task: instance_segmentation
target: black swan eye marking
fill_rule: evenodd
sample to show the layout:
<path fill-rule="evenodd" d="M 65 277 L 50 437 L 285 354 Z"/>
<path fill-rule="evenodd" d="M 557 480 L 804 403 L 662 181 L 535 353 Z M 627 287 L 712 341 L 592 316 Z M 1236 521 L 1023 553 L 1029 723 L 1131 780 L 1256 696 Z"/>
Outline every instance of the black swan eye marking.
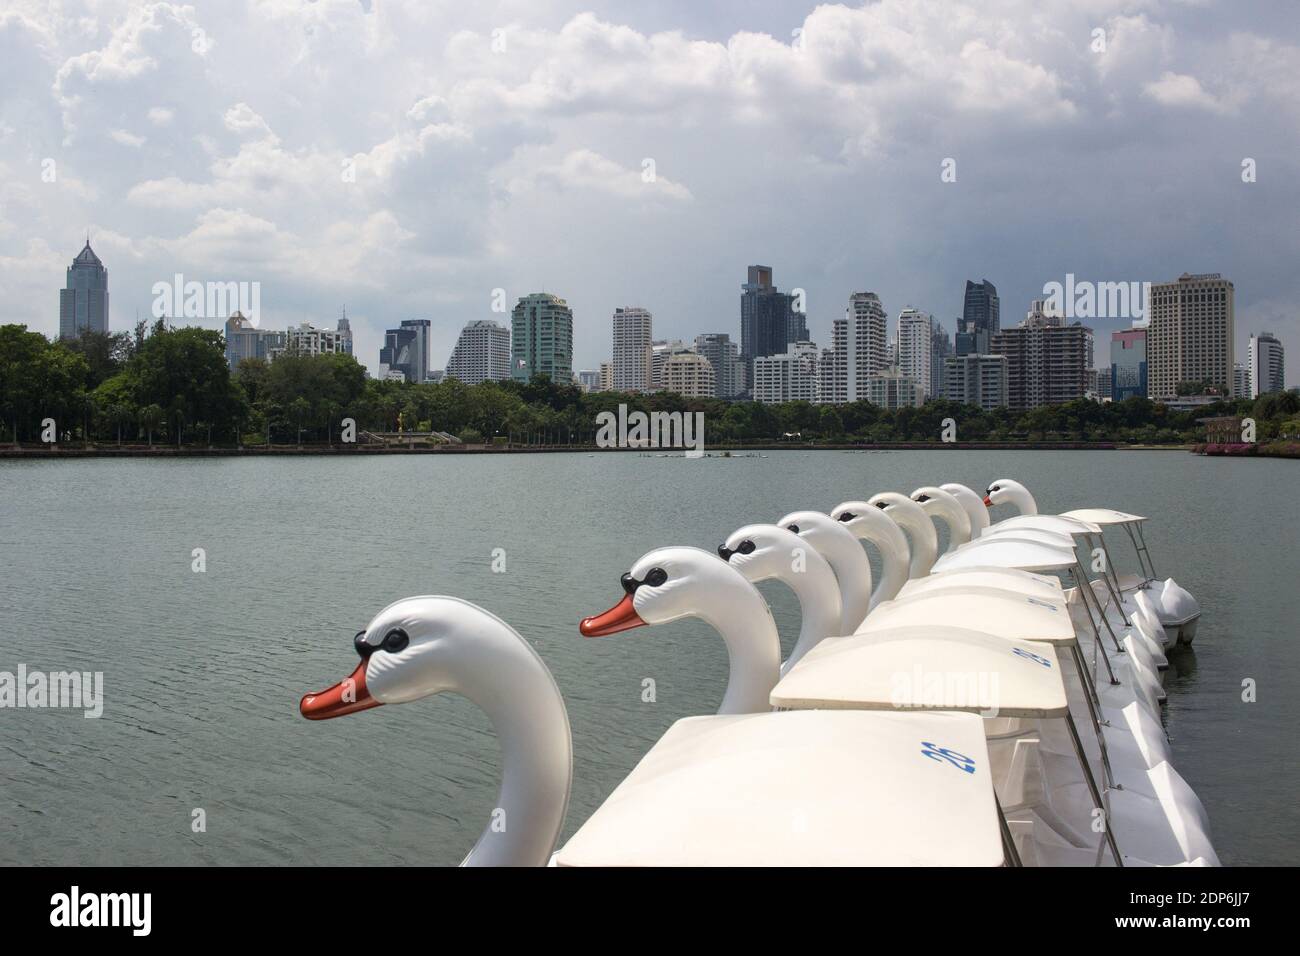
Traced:
<path fill-rule="evenodd" d="M 658 566 L 649 570 L 644 579 L 638 580 L 633 577 L 630 572 L 624 573 L 621 578 L 622 587 L 628 595 L 634 594 L 637 589 L 644 584 L 653 587 L 661 586 L 668 580 L 667 572 Z M 723 550 L 720 545 L 719 552 Z"/>

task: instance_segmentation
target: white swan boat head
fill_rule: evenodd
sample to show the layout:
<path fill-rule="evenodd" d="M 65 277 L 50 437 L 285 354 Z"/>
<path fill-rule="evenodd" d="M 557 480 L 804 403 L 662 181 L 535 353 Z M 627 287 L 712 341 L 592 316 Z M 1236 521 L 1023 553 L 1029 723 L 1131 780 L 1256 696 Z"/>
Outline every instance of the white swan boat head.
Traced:
<path fill-rule="evenodd" d="M 910 545 L 906 535 L 896 522 L 882 511 L 861 500 L 852 500 L 841 503 L 831 510 L 830 516 L 845 526 L 856 538 L 874 545 L 880 554 L 882 571 L 870 598 L 870 608 L 893 598 L 906 583 L 909 577 Z"/>
<path fill-rule="evenodd" d="M 836 576 L 841 596 L 841 631 L 849 634 L 866 615 L 870 607 L 872 588 L 872 571 L 869 559 L 853 533 L 830 515 L 811 510 L 791 512 L 775 523 L 798 535 L 812 545 L 831 566 Z"/>
<path fill-rule="evenodd" d="M 905 495 L 893 492 L 883 492 L 870 497 L 868 504 L 881 510 L 907 532 L 911 546 L 911 560 L 909 571 L 911 577 L 921 577 L 929 573 L 937 558 L 938 542 L 937 532 L 926 511 L 918 504 Z"/>
<path fill-rule="evenodd" d="M 800 633 L 783 671 L 824 638 L 840 632 L 842 623 L 840 591 L 835 574 L 830 565 L 811 544 L 792 531 L 772 524 L 752 524 L 736 530 L 717 549 L 720 557 L 752 583 L 775 579 L 787 585 L 799 599 L 802 619 Z"/>
<path fill-rule="evenodd" d="M 983 502 L 983 496 L 976 493 L 968 486 L 958 483 L 944 483 L 940 488 L 955 497 L 967 513 L 971 526 L 971 539 L 976 538 L 990 523 L 986 507 Z"/>
<path fill-rule="evenodd" d="M 958 498 L 941 487 L 924 486 L 912 491 L 911 500 L 919 504 L 928 516 L 944 521 L 949 533 L 948 553 L 971 540 L 972 530 L 970 517 Z"/>
<path fill-rule="evenodd" d="M 670 547 L 653 550 L 639 559 L 621 579 L 625 597 L 607 611 L 583 619 L 578 628 L 584 637 L 603 637 L 645 625 L 661 625 L 687 618 L 700 618 L 721 634 L 727 646 L 730 667 L 727 689 L 718 713 L 755 713 L 769 710 L 767 697 L 779 676 L 780 658 L 779 636 L 770 611 L 761 594 L 743 575 L 716 555 L 694 547 Z"/>
<path fill-rule="evenodd" d="M 494 816 L 463 863 L 467 865 L 544 865 L 557 843 L 567 807 L 572 769 L 571 734 L 565 705 L 552 675 L 532 646 L 504 621 L 474 604 L 448 596 L 422 596 L 403 599 L 384 608 L 353 641 L 361 660 L 350 676 L 326 690 L 304 695 L 299 703 L 301 715 L 312 721 L 334 718 L 388 704 L 407 703 L 441 693 L 456 693 L 474 702 L 487 714 L 498 736 L 503 760 L 503 779 Z"/>
<path fill-rule="evenodd" d="M 985 493 L 984 504 L 990 508 L 999 505 L 1006 504 L 1015 506 L 1022 515 L 1036 515 L 1038 511 L 1035 499 L 1025 486 L 1019 482 L 1011 479 L 998 479 L 990 483 Z"/>

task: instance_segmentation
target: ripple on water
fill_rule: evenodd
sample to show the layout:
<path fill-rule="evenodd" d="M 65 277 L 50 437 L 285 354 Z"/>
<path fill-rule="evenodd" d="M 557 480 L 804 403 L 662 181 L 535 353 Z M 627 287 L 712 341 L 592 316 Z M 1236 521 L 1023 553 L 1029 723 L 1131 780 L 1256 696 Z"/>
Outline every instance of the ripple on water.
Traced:
<path fill-rule="evenodd" d="M 1158 570 L 1188 587 L 1206 609 L 1194 652 L 1170 678 L 1168 724 L 1178 769 L 1207 804 L 1224 862 L 1293 864 L 1300 824 L 1291 795 L 1300 781 L 1292 743 L 1300 701 L 1277 689 L 1296 686 L 1297 654 L 1292 622 L 1300 618 L 1292 543 L 1277 530 L 1300 527 L 1300 496 L 1274 493 L 1295 483 L 1293 462 L 1202 459 L 1172 452 L 775 453 L 762 458 L 686 460 L 629 455 L 287 460 L 0 462 L 0 581 L 0 668 L 103 670 L 106 711 L 97 721 L 73 712 L 0 711 L 0 863 L 127 864 L 458 863 L 487 821 L 499 783 L 499 753 L 487 719 L 463 699 L 445 697 L 314 725 L 296 714 L 299 696 L 345 677 L 355 664 L 351 636 L 389 602 L 412 594 L 450 593 L 482 605 L 512 623 L 548 662 L 566 698 L 574 735 L 574 789 L 565 831 L 571 834 L 675 719 L 716 709 L 727 673 L 721 640 L 690 621 L 589 641 L 577 637 L 576 621 L 621 597 L 617 576 L 653 547 L 680 543 L 711 549 L 736 527 L 798 510 L 951 480 L 981 487 L 994 477 L 1018 477 L 1035 492 L 1044 513 L 1100 504 L 1146 514 Z M 799 616 L 794 597 L 778 585 L 763 588 L 789 648 Z M 1261 683 L 1259 704 L 1242 703 L 1239 683 L 1250 676 Z M 206 549 L 207 572 L 190 570 L 195 547 Z M 494 548 L 505 548 L 506 574 L 491 571 Z M 206 833 L 190 828 L 195 808 L 206 811 Z M 644 679 L 655 680 L 656 702 L 642 701 Z M 1122 538 L 1115 560 L 1132 561 Z"/>

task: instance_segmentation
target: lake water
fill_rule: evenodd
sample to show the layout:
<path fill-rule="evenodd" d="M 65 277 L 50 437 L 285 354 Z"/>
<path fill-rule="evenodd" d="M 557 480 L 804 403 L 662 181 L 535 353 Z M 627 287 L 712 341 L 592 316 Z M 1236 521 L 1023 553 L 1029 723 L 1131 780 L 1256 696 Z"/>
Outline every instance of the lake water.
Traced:
<path fill-rule="evenodd" d="M 1103 505 L 1145 514 L 1157 571 L 1186 585 L 1205 609 L 1193 652 L 1174 656 L 1166 718 L 1177 768 L 1209 808 L 1217 850 L 1226 864 L 1296 864 L 1299 832 L 1297 743 L 1300 589 L 1296 551 L 1300 514 L 1296 465 L 1287 461 L 1207 458 L 1176 452 L 1010 451 L 789 452 L 727 459 L 568 454 L 0 462 L 0 669 L 103 671 L 105 704 L 100 720 L 60 710 L 0 710 L 0 864 L 457 864 L 472 844 L 495 804 L 500 759 L 487 719 L 464 699 L 443 696 L 318 724 L 297 715 L 298 697 L 345 677 L 356 663 L 351 636 L 392 600 L 421 593 L 455 594 L 496 612 L 536 645 L 564 692 L 574 735 L 574 788 L 565 833 L 572 833 L 674 720 L 715 710 L 727 674 L 723 642 L 701 624 L 680 623 L 584 641 L 576 622 L 620 599 L 619 575 L 648 549 L 677 543 L 712 548 L 737 526 L 876 493 L 958 480 L 981 490 L 992 478 L 1019 478 L 1034 492 L 1044 513 Z M 796 601 L 780 584 L 764 584 L 788 649 L 798 628 Z M 1125 570 L 1133 567 L 1127 539 L 1117 536 L 1111 551 Z M 641 702 L 641 680 L 656 680 L 657 702 Z M 1242 702 L 1242 681 L 1256 680 L 1258 702 Z M 206 551 L 206 573 L 191 571 L 195 547 Z M 495 548 L 505 549 L 506 573 L 491 570 Z M 204 810 L 206 833 L 191 829 L 194 809 Z"/>

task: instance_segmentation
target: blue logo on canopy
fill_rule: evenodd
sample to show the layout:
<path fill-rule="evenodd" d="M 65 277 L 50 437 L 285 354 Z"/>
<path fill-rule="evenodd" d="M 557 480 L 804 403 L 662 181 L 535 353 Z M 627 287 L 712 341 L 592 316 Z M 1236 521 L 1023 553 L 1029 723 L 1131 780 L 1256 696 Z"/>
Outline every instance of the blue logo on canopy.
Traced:
<path fill-rule="evenodd" d="M 976 763 L 974 759 L 949 749 L 938 746 L 930 742 L 922 742 L 922 755 L 934 760 L 945 761 L 965 772 L 974 774 Z"/>
<path fill-rule="evenodd" d="M 1043 666 L 1050 668 L 1052 663 L 1047 659 L 1041 656 L 1018 647 L 1012 649 L 1012 653 L 1033 661 Z"/>

